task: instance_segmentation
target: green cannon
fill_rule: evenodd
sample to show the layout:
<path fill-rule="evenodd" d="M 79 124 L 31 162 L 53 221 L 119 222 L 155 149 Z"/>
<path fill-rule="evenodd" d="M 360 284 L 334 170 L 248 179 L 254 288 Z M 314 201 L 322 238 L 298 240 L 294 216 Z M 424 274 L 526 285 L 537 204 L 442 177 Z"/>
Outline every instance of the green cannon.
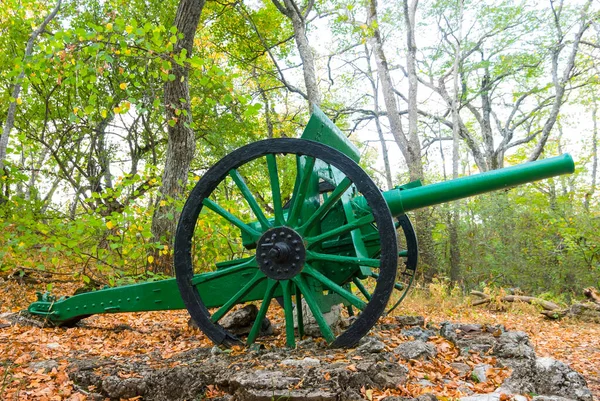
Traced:
<path fill-rule="evenodd" d="M 186 309 L 200 329 L 216 344 L 230 345 L 242 341 L 218 324 L 236 305 L 254 303 L 261 305 L 246 340 L 247 345 L 255 342 L 270 305 L 280 304 L 271 311 L 283 318 L 287 346 L 294 347 L 296 337 L 303 335 L 308 308 L 322 335 L 332 347 L 352 347 L 365 335 L 385 312 L 392 293 L 396 290 L 400 293 L 394 308 L 403 299 L 415 276 L 418 252 L 415 232 L 406 214 L 412 210 L 572 172 L 575 164 L 569 154 L 448 181 L 424 186 L 415 181 L 383 193 L 358 163 L 360 152 L 321 111 L 316 109 L 300 139 L 286 138 L 259 141 L 233 151 L 203 173 L 189 196 L 181 213 L 174 244 L 174 265 L 177 278 L 110 288 L 58 299 L 50 294 L 38 294 L 38 300 L 29 306 L 30 313 L 43 316 L 55 325 L 70 325 L 92 314 L 159 310 Z M 344 305 L 343 313 L 353 316 L 348 327 L 341 333 L 335 332 L 326 322 L 326 314 L 335 305 Z"/>

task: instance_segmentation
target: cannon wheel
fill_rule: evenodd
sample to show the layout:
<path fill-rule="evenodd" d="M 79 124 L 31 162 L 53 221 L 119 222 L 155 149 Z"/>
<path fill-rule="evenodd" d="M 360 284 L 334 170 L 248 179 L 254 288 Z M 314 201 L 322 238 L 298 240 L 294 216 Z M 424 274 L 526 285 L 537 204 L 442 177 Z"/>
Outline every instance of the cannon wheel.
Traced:
<path fill-rule="evenodd" d="M 293 307 L 292 295 L 296 294 L 296 305 L 300 297 L 304 297 L 324 337 L 332 347 L 352 347 L 372 328 L 384 311 L 394 287 L 398 260 L 396 232 L 389 209 L 380 191 L 371 179 L 354 161 L 335 149 L 320 143 L 299 139 L 284 138 L 264 140 L 247 145 L 227 155 L 206 172 L 193 189 L 182 211 L 177 229 L 174 248 L 174 260 L 178 287 L 187 310 L 200 329 L 216 344 L 232 345 L 241 341 L 217 323 L 260 280 L 267 280 L 266 290 L 257 316 L 247 339 L 248 345 L 255 341 L 276 288 L 280 285 L 283 296 L 287 346 L 295 346 L 293 313 L 296 308 L 299 326 L 301 322 L 301 309 Z M 257 273 L 245 286 L 211 316 L 193 282 L 192 244 L 195 228 L 203 205 L 215 212 L 242 230 L 255 241 L 257 253 L 249 259 L 240 260 L 238 264 L 222 272 L 252 269 Z M 367 224 L 376 224 L 382 251 L 378 259 L 359 259 L 355 257 L 324 254 L 313 252 L 313 247 L 328 239 L 348 233 Z M 368 304 L 353 294 L 310 265 L 310 261 L 332 261 L 358 265 L 368 264 L 380 272 Z M 355 321 L 342 333 L 336 337 L 328 326 L 307 282 L 316 281 L 362 311 Z M 323 233 L 305 235 L 334 205 L 352 184 L 364 198 L 373 213 Z M 335 167 L 346 177 L 309 218 L 299 212 L 304 205 L 307 187 L 316 159 Z M 243 165 L 262 157 L 266 158 L 273 198 L 273 220 L 267 218 L 236 170 Z M 208 198 L 227 175 L 231 175 L 261 225 L 257 227 L 248 225 Z M 289 219 L 284 216 L 276 164 L 277 155 L 305 156 L 306 162 L 301 168 L 301 173 L 291 197 L 291 206 L 287 212 Z M 287 248 L 286 242 L 273 245 L 275 236 L 280 231 L 298 247 L 284 255 L 302 262 L 288 265 L 289 269 L 273 272 L 268 269 L 270 258 L 280 257 Z M 261 251 L 270 247 L 268 257 Z M 277 247 L 277 252 L 270 252 Z"/>
<path fill-rule="evenodd" d="M 385 316 L 391 314 L 401 303 L 407 295 L 412 285 L 415 278 L 418 261 L 418 243 L 416 233 L 411 221 L 407 215 L 401 215 L 396 220 L 395 224 L 398 229 L 398 238 L 402 238 L 399 251 L 400 259 L 403 263 L 404 269 L 399 268 L 397 281 L 393 288 L 400 294 L 398 299 L 390 309 L 385 312 Z M 374 272 L 371 276 L 364 280 L 354 277 L 353 282 L 361 294 L 368 300 L 372 297 L 364 283 L 368 283 L 368 279 L 373 280 L 378 278 L 378 274 Z M 351 304 L 348 308 L 348 312 L 350 316 L 355 315 Z"/>

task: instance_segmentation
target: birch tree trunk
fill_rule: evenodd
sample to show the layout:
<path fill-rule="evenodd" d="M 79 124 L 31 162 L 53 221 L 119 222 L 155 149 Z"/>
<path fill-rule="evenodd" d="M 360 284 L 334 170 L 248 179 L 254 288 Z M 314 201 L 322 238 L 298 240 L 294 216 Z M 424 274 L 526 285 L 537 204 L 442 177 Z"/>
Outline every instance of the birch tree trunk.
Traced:
<path fill-rule="evenodd" d="M 152 221 L 152 231 L 154 239 L 171 247 L 178 216 L 173 200 L 181 197 L 187 184 L 189 168 L 195 152 L 195 134 L 191 127 L 192 121 L 188 81 L 188 71 L 187 66 L 174 64 L 172 72 L 175 76 L 174 80 L 166 82 L 164 88 L 166 120 L 175 122 L 168 125 L 168 143 L 165 158 L 165 164 L 160 191 L 160 195 L 157 199 Z M 173 52 L 176 56 L 186 49 L 188 58 L 192 55 L 194 39 L 205 0 L 181 0 L 177 10 L 174 25 L 183 37 L 177 39 Z M 172 267 L 170 258 L 155 258 L 157 264 L 154 270 L 168 274 L 172 274 Z"/>
<path fill-rule="evenodd" d="M 593 98 L 592 119 L 593 126 L 592 137 L 592 170 L 591 172 L 592 178 L 589 192 L 585 194 L 584 206 L 587 212 L 589 212 L 590 202 L 594 195 L 596 187 L 597 180 L 598 160 L 598 123 L 597 119 L 598 105 L 595 93 L 592 93 Z"/>
<path fill-rule="evenodd" d="M 14 100 L 9 105 L 6 118 L 0 138 L 0 176 L 4 175 L 4 167 L 7 154 L 8 142 L 10 133 L 14 126 L 17 105 L 16 101 L 19 97 L 22 89 L 22 84 L 25 74 L 24 67 L 18 76 L 14 84 L 11 96 Z M 62 0 L 57 0 L 56 5 L 43 21 L 38 28 L 34 30 L 28 40 L 24 56 L 24 61 L 32 55 L 34 44 L 39 36 L 43 33 L 47 26 L 56 16 L 60 10 L 62 2 Z"/>
<path fill-rule="evenodd" d="M 462 29 L 464 4 L 463 0 L 459 0 L 458 25 L 458 31 L 456 35 L 456 43 L 453 67 L 453 84 L 452 119 L 453 123 L 452 150 L 452 179 L 458 178 L 459 170 L 459 143 L 460 139 L 459 116 L 460 101 L 459 88 L 459 68 L 461 57 Z M 450 269 L 450 278 L 452 286 L 462 282 L 462 275 L 460 263 L 460 249 L 458 229 L 459 217 L 459 202 L 457 201 L 452 203 L 449 218 Z"/>
<path fill-rule="evenodd" d="M 529 157 L 527 161 L 534 161 L 538 159 L 542 152 L 554 125 L 558 117 L 560 109 L 562 105 L 567 84 L 571 80 L 573 71 L 575 66 L 575 60 L 581 39 L 586 30 L 590 27 L 592 17 L 587 13 L 593 0 L 588 0 L 582 9 L 579 28 L 572 41 L 570 53 L 568 54 L 566 63 L 561 75 L 559 77 L 559 65 L 560 54 L 566 46 L 566 39 L 561 27 L 560 20 L 563 7 L 563 1 L 560 1 L 558 7 L 554 7 L 553 1 L 551 4 L 554 16 L 557 41 L 552 49 L 551 61 L 552 69 L 551 69 L 555 95 L 552 107 L 542 129 L 540 137 L 535 147 Z"/>
<path fill-rule="evenodd" d="M 310 112 L 312 112 L 313 105 L 320 106 L 321 102 L 321 93 L 319 89 L 315 66 L 314 55 L 310 47 L 306 32 L 306 17 L 311 10 L 314 3 L 314 0 L 307 0 L 307 3 L 301 7 L 293 0 L 283 0 L 283 4 L 278 0 L 271 0 L 279 11 L 291 20 L 294 32 L 294 37 L 303 66 L 303 72 Z"/>
<path fill-rule="evenodd" d="M 377 82 L 372 70 L 370 58 L 370 54 L 367 44 L 364 45 L 367 62 L 367 76 L 370 83 L 373 94 L 374 110 L 375 115 L 374 117 L 381 148 L 385 171 L 387 188 L 390 191 L 393 187 L 393 183 L 390 163 L 389 160 L 389 156 L 380 119 L 379 95 Z"/>

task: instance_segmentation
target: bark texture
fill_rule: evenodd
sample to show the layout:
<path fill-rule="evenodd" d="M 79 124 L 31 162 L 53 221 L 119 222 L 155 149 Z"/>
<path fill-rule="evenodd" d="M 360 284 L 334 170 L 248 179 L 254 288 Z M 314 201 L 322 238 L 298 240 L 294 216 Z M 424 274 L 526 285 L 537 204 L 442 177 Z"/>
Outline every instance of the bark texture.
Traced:
<path fill-rule="evenodd" d="M 152 232 L 155 240 L 171 246 L 174 235 L 178 214 L 172 201 L 182 196 L 187 183 L 189 167 L 193 158 L 195 150 L 195 134 L 191 127 L 192 119 L 188 81 L 188 66 L 175 64 L 172 71 L 175 76 L 174 80 L 165 83 L 164 90 L 164 97 L 166 116 L 167 121 L 174 121 L 174 124 L 168 126 L 168 143 L 165 158 L 165 164 L 160 191 L 152 221 Z M 189 57 L 192 53 L 195 35 L 205 0 L 181 0 L 178 7 L 174 23 L 178 33 L 184 35 L 175 42 L 173 53 L 178 54 L 185 49 Z M 157 261 L 157 270 L 167 273 L 172 273 L 171 260 Z"/>
<path fill-rule="evenodd" d="M 281 2 L 278 0 L 272 0 L 279 11 L 291 20 L 294 32 L 294 36 L 295 40 L 303 66 L 303 72 L 309 106 L 309 110 L 312 112 L 313 105 L 320 106 L 321 102 L 321 94 L 319 89 L 315 66 L 314 55 L 310 47 L 308 39 L 306 35 L 306 17 L 311 10 L 314 3 L 313 0 L 307 0 L 307 3 L 301 6 L 297 4 L 294 0 L 284 0 Z"/>
<path fill-rule="evenodd" d="M 14 126 L 14 122 L 16 113 L 16 99 L 19 98 L 25 73 L 24 68 L 16 79 L 11 95 L 15 100 L 10 103 L 8 108 L 7 117 L 3 127 L 2 135 L 0 137 L 0 172 L 4 170 L 4 165 L 6 158 L 8 143 L 10 132 Z M 38 37 L 43 33 L 47 26 L 56 16 L 60 10 L 62 0 L 58 0 L 55 6 L 52 10 L 46 17 L 37 29 L 34 30 L 28 40 L 24 56 L 24 60 L 31 56 L 34 44 Z"/>

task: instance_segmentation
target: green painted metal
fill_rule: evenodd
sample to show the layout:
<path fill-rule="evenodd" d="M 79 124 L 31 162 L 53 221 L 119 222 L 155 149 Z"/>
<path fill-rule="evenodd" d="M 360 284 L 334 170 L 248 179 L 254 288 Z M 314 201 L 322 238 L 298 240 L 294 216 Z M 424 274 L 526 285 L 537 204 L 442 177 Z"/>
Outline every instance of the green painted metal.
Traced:
<path fill-rule="evenodd" d="M 210 199 L 203 200 L 205 208 L 221 216 L 240 230 L 244 246 L 250 250 L 256 248 L 256 242 L 268 228 L 286 225 L 294 228 L 303 237 L 306 247 L 306 261 L 302 275 L 279 281 L 268 278 L 259 270 L 254 256 L 215 264 L 215 271 L 196 275 L 191 279 L 207 308 L 217 308 L 210 318 L 216 323 L 237 304 L 263 300 L 258 315 L 248 337 L 248 343 L 252 343 L 259 334 L 260 324 L 273 297 L 282 297 L 285 313 L 287 346 L 294 346 L 294 314 L 301 336 L 303 329 L 301 297 L 305 300 L 327 341 L 333 341 L 335 337 L 325 321 L 323 313 L 329 311 L 332 305 L 341 303 L 362 310 L 368 304 L 349 290 L 352 282 L 368 302 L 371 295 L 360 280 L 378 275 L 373 270 L 379 266 L 379 233 L 372 223 L 374 219 L 364 199 L 357 193 L 353 183 L 338 170 L 320 160 L 300 155 L 296 155 L 297 175 L 290 204 L 286 207 L 282 206 L 281 187 L 275 155 L 267 155 L 266 165 L 274 207 L 272 213 L 266 214 L 237 170 L 231 170 L 229 174 L 257 221 L 245 222 Z M 575 171 L 573 161 L 568 154 L 557 157 L 425 186 L 416 180 L 383 193 L 392 214 L 398 216 L 412 210 L 534 181 Z M 42 295 L 28 308 L 31 313 L 44 316 L 56 323 L 68 323 L 93 314 L 180 309 L 184 308 L 175 279 L 169 279 L 100 290 L 57 300 L 48 295 Z M 321 142 L 339 150 L 355 161 L 359 161 L 360 155 L 357 149 L 321 111 L 316 108 L 302 136 L 303 139 Z M 407 257 L 407 250 L 399 250 L 399 257 Z M 320 190 L 322 183 L 330 186 L 327 191 Z M 293 301 L 297 305 L 294 312 L 290 306 Z"/>
<path fill-rule="evenodd" d="M 448 181 L 405 189 L 395 189 L 383 193 L 392 214 L 396 216 L 413 210 L 489 192 L 507 188 L 560 175 L 573 173 L 575 168 L 572 157 L 568 154 L 509 167 Z M 368 208 L 359 197 L 355 201 L 359 207 Z"/>

